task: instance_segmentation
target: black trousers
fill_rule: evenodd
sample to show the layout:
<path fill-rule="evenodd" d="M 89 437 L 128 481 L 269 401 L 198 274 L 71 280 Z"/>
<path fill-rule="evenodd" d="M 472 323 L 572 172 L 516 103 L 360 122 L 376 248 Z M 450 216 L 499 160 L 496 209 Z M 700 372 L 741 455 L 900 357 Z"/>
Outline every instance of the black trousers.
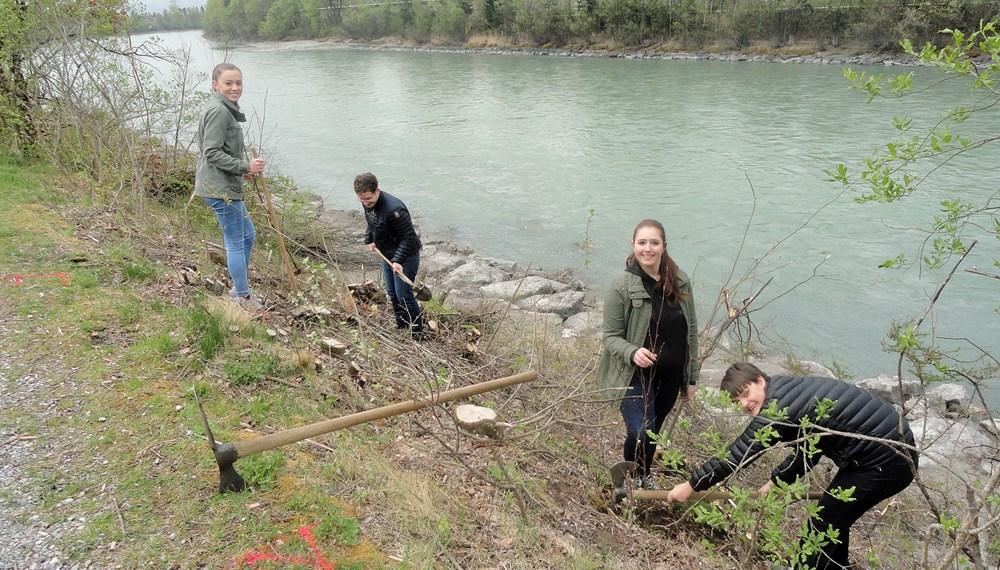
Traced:
<path fill-rule="evenodd" d="M 821 552 L 807 560 L 807 567 L 819 570 L 832 570 L 851 569 L 848 556 L 851 526 L 866 512 L 882 501 L 900 492 L 910 484 L 914 477 L 910 465 L 904 457 L 898 455 L 894 460 L 881 465 L 863 469 L 846 466 L 840 469 L 826 490 L 856 488 L 852 497 L 856 500 L 844 502 L 825 492 L 818 504 L 821 508 L 816 519 L 810 520 L 810 525 L 814 531 L 824 531 L 830 527 L 839 531 L 838 543 L 830 543 L 823 547 Z"/>

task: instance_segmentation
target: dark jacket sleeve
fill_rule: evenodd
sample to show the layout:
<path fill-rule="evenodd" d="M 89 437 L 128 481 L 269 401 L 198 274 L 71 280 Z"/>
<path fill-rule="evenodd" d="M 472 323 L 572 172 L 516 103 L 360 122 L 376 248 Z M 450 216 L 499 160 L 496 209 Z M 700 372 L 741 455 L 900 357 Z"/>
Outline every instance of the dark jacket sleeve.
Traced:
<path fill-rule="evenodd" d="M 374 216 L 369 214 L 366 210 L 365 214 L 366 222 L 366 230 L 364 238 L 364 244 L 369 244 L 374 243 Z"/>
<path fill-rule="evenodd" d="M 755 416 L 747 426 L 742 434 L 731 443 L 727 458 L 714 457 L 705 463 L 693 472 L 689 482 L 696 491 L 705 490 L 722 481 L 732 474 L 736 469 L 746 467 L 758 458 L 765 447 L 762 443 L 755 439 L 757 432 L 773 422 L 761 416 Z"/>
<path fill-rule="evenodd" d="M 786 483 L 790 483 L 803 476 L 813 468 L 823 455 L 820 449 L 811 454 L 806 454 L 806 445 L 796 445 L 791 453 L 783 460 L 781 464 L 772 471 L 771 480 L 776 482 L 779 481 Z"/>
<path fill-rule="evenodd" d="M 412 224 L 410 216 L 407 210 L 401 208 L 390 212 L 387 219 L 388 224 L 393 235 L 397 236 L 399 241 L 391 261 L 394 263 L 401 263 L 417 251 L 419 251 L 419 239 Z"/>

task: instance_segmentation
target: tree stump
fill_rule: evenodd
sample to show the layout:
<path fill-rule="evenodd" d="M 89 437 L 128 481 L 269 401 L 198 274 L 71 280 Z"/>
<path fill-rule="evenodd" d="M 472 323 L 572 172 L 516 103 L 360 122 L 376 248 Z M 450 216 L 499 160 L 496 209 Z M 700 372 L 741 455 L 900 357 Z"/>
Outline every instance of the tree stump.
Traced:
<path fill-rule="evenodd" d="M 506 431 L 512 425 L 497 421 L 497 413 L 489 408 L 469 404 L 465 404 L 456 407 L 453 411 L 453 416 L 458 426 L 472 434 L 483 436 L 492 439 L 502 439 Z"/>
<path fill-rule="evenodd" d="M 346 343 L 337 339 L 329 337 L 320 337 L 320 344 L 332 355 L 343 356 L 347 351 L 348 347 Z"/>
<path fill-rule="evenodd" d="M 223 268 L 227 268 L 227 261 L 224 247 L 214 244 L 208 244 L 206 250 L 206 254 L 209 261 Z"/>
<path fill-rule="evenodd" d="M 381 303 L 385 301 L 385 294 L 375 282 L 371 281 L 364 281 L 366 282 L 348 284 L 347 287 L 357 302 L 364 303 Z"/>

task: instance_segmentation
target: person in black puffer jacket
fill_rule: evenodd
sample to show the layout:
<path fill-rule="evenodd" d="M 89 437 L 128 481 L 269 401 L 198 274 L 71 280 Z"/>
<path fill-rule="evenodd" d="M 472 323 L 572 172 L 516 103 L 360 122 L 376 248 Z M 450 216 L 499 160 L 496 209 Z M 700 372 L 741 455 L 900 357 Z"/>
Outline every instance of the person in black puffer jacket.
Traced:
<path fill-rule="evenodd" d="M 355 176 L 354 190 L 364 209 L 367 225 L 364 243 L 368 245 L 372 253 L 377 249 L 390 263 L 382 262 L 386 291 L 391 303 L 397 328 L 408 328 L 415 339 L 420 340 L 424 338 L 422 313 L 411 286 L 398 276 L 404 275 L 413 283 L 419 270 L 421 241 L 413 225 L 408 209 L 402 201 L 379 188 L 378 181 L 374 174 L 366 172 Z"/>
<path fill-rule="evenodd" d="M 683 502 L 689 499 L 694 491 L 704 490 L 724 480 L 735 471 L 755 461 L 768 448 L 755 437 L 767 425 L 776 431 L 768 445 L 799 440 L 808 435 L 818 435 L 817 452 L 810 455 L 807 444 L 795 445 L 789 455 L 773 471 L 769 482 L 760 488 L 760 494 L 767 493 L 775 482 L 790 483 L 807 473 L 822 456 L 827 456 L 838 466 L 838 472 L 826 490 L 855 488 L 852 501 L 843 501 L 826 492 L 819 501 L 819 515 L 809 523 L 814 531 L 821 532 L 831 528 L 840 532 L 837 542 L 829 541 L 818 554 L 802 562 L 809 568 L 826 569 L 852 568 L 848 558 L 850 528 L 857 519 L 881 501 L 902 491 L 914 479 L 918 465 L 918 457 L 909 425 L 893 407 L 867 391 L 837 379 L 820 377 L 767 376 L 757 367 L 747 363 L 736 363 L 727 370 L 720 387 L 747 413 L 755 416 L 741 435 L 730 444 L 728 459 L 712 458 L 694 471 L 688 482 L 677 485 L 669 493 L 668 500 Z M 835 402 L 825 414 L 817 413 L 817 407 L 823 399 Z M 809 426 L 804 432 L 800 422 L 807 418 Z"/>

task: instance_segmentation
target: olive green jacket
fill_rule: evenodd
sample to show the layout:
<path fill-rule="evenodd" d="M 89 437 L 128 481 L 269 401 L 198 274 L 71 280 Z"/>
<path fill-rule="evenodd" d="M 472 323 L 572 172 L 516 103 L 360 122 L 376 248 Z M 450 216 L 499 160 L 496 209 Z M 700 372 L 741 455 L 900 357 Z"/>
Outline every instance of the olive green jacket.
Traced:
<path fill-rule="evenodd" d="M 647 335 L 652 313 L 652 302 L 639 276 L 626 271 L 612 284 L 605 298 L 603 322 L 603 340 L 604 348 L 598 365 L 597 382 L 606 396 L 616 401 L 622 398 L 631 380 L 635 368 L 632 359 L 635 353 L 643 344 Z M 679 288 L 685 297 L 679 304 L 688 326 L 687 350 L 688 361 L 684 370 L 685 385 L 697 385 L 700 370 L 698 348 L 698 326 L 690 278 L 682 271 L 678 271 Z"/>
<path fill-rule="evenodd" d="M 241 116 L 238 106 L 226 99 L 217 92 L 213 92 L 212 97 L 203 113 L 199 124 L 198 137 L 200 152 L 196 168 L 195 195 L 202 197 L 236 200 L 243 200 L 243 175 L 249 173 L 250 163 L 243 158 L 244 150 L 244 131 L 231 109 Z"/>

